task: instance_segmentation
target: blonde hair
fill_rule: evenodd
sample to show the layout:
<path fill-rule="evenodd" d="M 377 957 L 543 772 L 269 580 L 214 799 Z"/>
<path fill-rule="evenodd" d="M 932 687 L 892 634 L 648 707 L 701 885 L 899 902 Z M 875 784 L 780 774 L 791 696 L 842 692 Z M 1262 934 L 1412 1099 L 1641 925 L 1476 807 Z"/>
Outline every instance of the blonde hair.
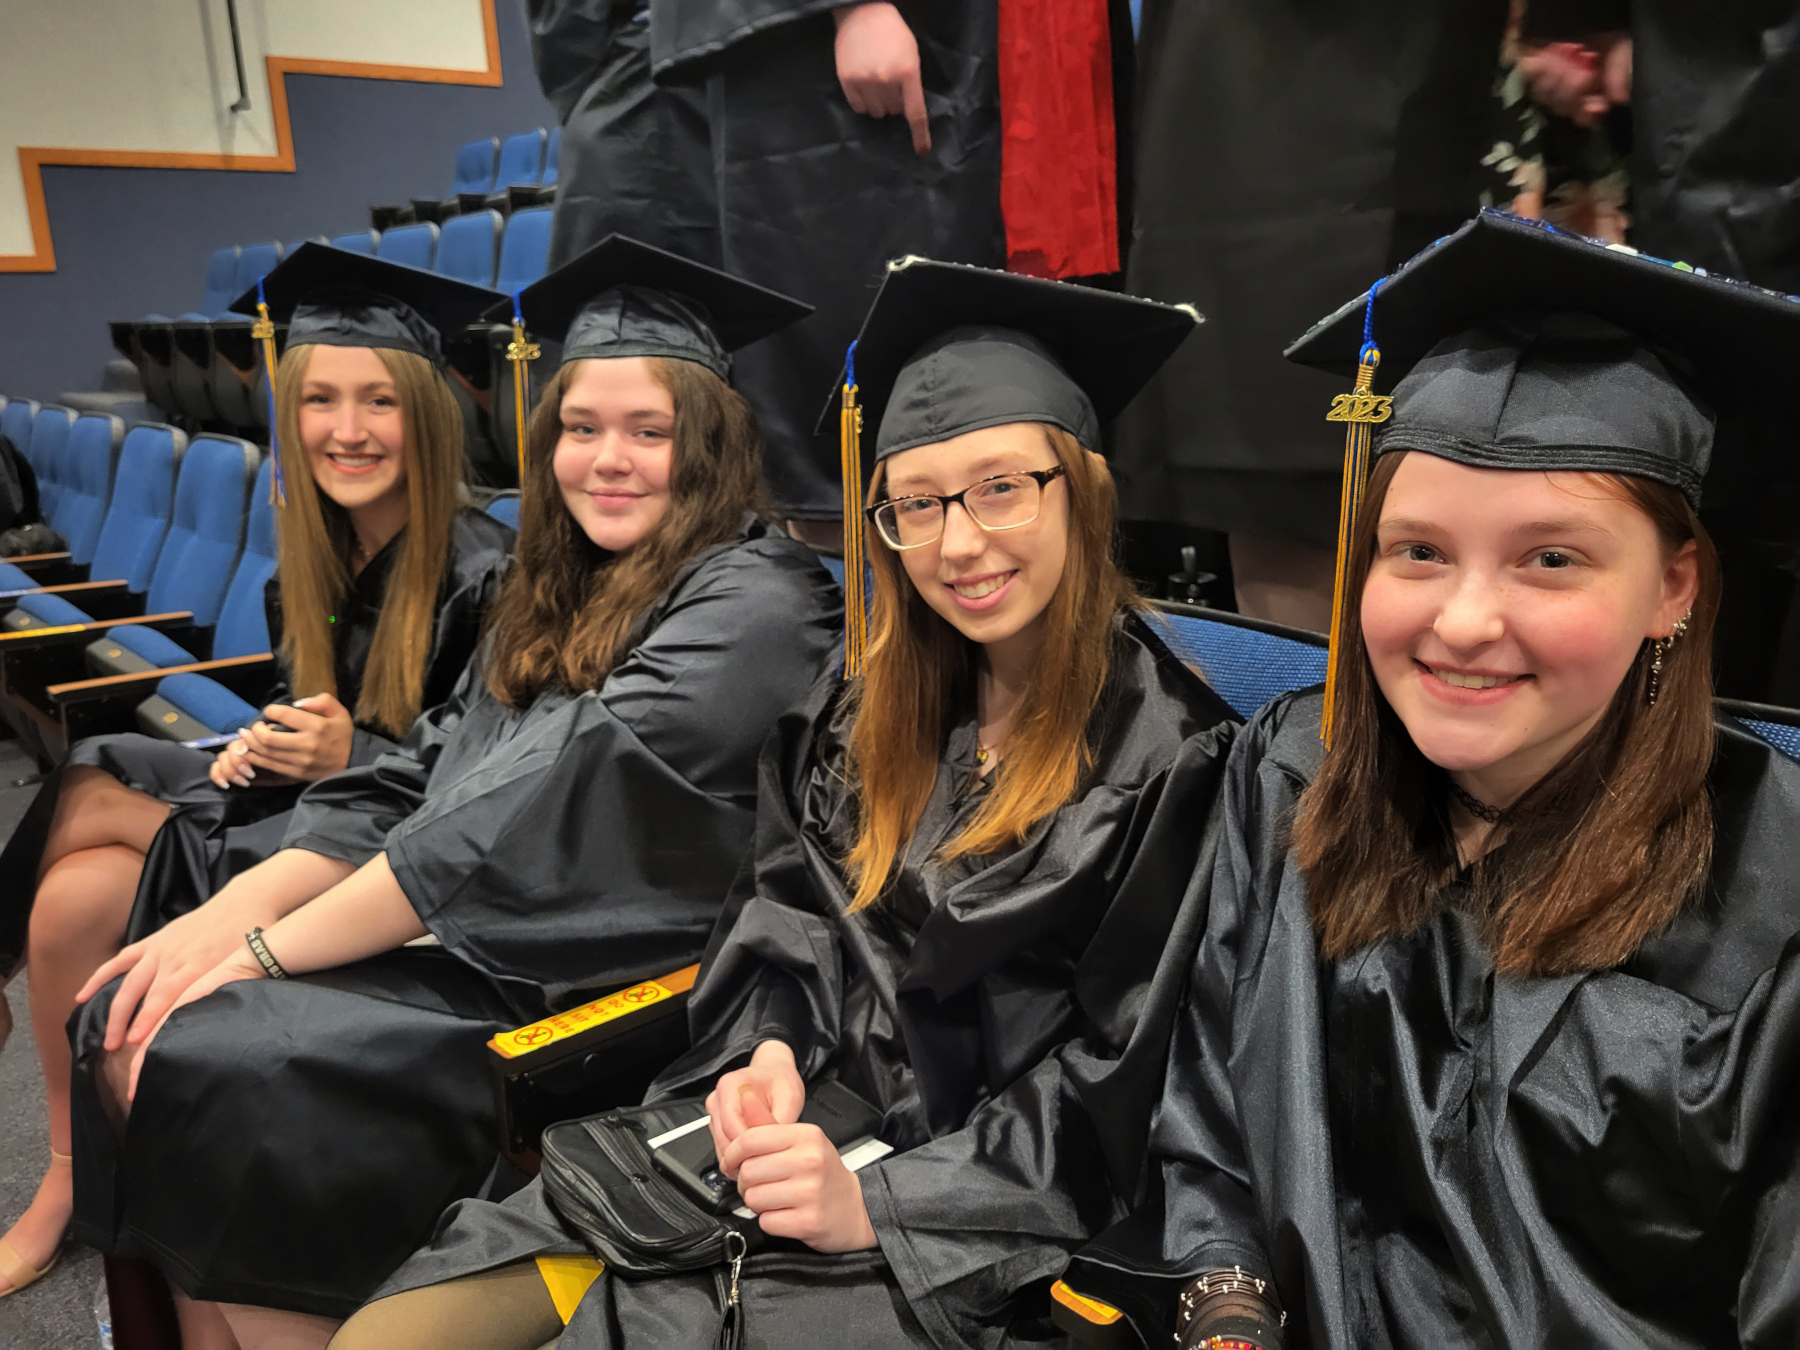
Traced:
<path fill-rule="evenodd" d="M 1046 611 L 1045 639 L 1035 678 L 1015 713 L 1005 765 L 996 784 L 966 828 L 942 848 L 940 860 L 983 855 L 1021 843 L 1031 828 L 1072 800 L 1094 760 L 1088 725 L 1099 705 L 1112 659 L 1112 619 L 1121 610 L 1141 602 L 1113 555 L 1116 491 L 1105 463 L 1060 428 L 1043 426 L 1049 445 L 1065 470 L 1069 522 L 1065 569 Z M 974 670 L 975 645 L 929 607 L 905 575 L 897 554 L 878 543 L 868 551 L 874 579 L 870 640 L 861 677 L 848 692 L 853 722 L 849 737 L 852 781 L 859 806 L 855 842 L 845 863 L 854 887 L 851 912 L 876 903 L 919 824 L 935 783 L 951 699 Z M 879 466 L 869 490 L 873 502 L 884 478 Z"/>
<path fill-rule="evenodd" d="M 356 721 L 402 738 L 421 711 L 425 672 L 442 580 L 449 563 L 455 516 L 462 502 L 464 422 L 446 380 L 426 358 L 410 352 L 374 348 L 393 381 L 403 427 L 409 515 L 399 553 L 385 590 L 354 713 Z M 276 374 L 276 431 L 288 498 L 278 514 L 277 553 L 283 629 L 281 651 L 297 694 L 337 693 L 332 620 L 354 584 L 350 561 L 355 539 L 348 513 L 316 487 L 299 430 L 299 406 L 313 345 L 299 345 L 286 351 Z"/>

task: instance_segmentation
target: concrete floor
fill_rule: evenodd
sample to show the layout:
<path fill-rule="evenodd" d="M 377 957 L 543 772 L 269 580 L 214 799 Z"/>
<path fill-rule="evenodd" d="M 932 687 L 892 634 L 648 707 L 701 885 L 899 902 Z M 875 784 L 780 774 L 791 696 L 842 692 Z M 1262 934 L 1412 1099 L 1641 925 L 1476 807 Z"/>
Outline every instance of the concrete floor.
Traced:
<path fill-rule="evenodd" d="M 0 1055 L 0 1234 L 9 1227 L 33 1197 L 47 1160 L 48 1143 L 42 1079 L 35 1051 L 23 974 L 5 991 L 17 1025 Z M 50 1275 L 20 1294 L 0 1299 L 0 1350 L 91 1350 L 99 1344 L 91 1304 L 101 1280 L 101 1262 L 95 1253 L 70 1248 Z M 34 766 L 13 740 L 0 741 L 0 841 L 7 840 L 35 793 L 35 787 L 15 788 L 13 782 L 34 772 Z M 16 878 L 0 877 L 0 887 L 10 888 L 20 883 Z"/>

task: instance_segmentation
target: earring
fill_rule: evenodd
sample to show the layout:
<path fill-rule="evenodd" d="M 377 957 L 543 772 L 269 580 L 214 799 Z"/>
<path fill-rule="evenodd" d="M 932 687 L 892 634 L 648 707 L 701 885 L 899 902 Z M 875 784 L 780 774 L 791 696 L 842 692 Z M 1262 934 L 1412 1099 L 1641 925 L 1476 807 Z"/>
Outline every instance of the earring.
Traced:
<path fill-rule="evenodd" d="M 1657 700 L 1664 657 L 1678 639 L 1685 635 L 1689 625 L 1690 612 L 1678 620 L 1669 636 L 1653 640 L 1653 658 L 1648 683 L 1648 702 L 1652 707 Z"/>

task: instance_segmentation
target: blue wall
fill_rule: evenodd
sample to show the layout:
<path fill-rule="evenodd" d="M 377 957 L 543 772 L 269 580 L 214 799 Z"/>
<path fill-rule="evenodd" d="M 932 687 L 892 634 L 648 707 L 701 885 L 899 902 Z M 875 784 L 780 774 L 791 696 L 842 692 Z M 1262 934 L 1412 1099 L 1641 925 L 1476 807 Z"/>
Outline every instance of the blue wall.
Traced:
<path fill-rule="evenodd" d="M 504 86 L 491 88 L 307 75 L 286 77 L 297 169 L 294 173 L 46 167 L 43 177 L 58 267 L 55 273 L 0 274 L 0 392 L 50 400 L 65 390 L 95 387 L 104 364 L 114 357 L 105 321 L 153 312 L 176 314 L 200 303 L 206 258 L 218 246 L 273 240 L 285 242 L 368 227 L 368 205 L 441 194 L 449 185 L 455 147 L 467 140 L 555 124 L 536 82 L 520 0 L 496 0 Z"/>

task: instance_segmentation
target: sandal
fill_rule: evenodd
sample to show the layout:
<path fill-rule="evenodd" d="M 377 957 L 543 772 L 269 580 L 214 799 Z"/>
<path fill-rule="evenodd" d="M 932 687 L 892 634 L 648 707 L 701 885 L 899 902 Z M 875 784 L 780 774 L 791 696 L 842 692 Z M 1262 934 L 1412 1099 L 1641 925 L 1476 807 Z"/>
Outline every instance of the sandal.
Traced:
<path fill-rule="evenodd" d="M 35 1268 L 22 1258 L 7 1240 L 0 1239 L 0 1279 L 4 1279 L 11 1287 L 0 1294 L 0 1299 L 12 1296 L 44 1278 L 57 1266 L 64 1249 L 65 1239 L 59 1241 L 49 1260 L 43 1268 Z M 72 1165 L 72 1157 L 51 1149 L 52 1165 L 59 1163 Z"/>

